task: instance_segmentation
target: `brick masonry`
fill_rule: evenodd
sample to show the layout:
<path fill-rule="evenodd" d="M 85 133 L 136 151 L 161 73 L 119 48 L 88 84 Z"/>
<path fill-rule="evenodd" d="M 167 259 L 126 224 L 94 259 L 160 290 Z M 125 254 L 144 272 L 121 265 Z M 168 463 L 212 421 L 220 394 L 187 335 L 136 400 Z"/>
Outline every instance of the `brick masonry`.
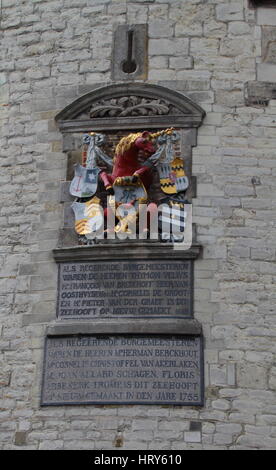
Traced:
<path fill-rule="evenodd" d="M 0 449 L 13 449 L 272 449 L 276 449 L 275 288 L 276 275 L 275 252 L 276 101 L 270 100 L 267 106 L 248 106 L 246 100 L 247 81 L 275 82 L 274 63 L 263 58 L 264 38 L 273 37 L 275 11 L 249 9 L 247 0 L 188 0 L 184 2 L 179 0 L 34 0 L 28 1 L 2 0 L 0 67 L 0 104 L 1 220 L 0 335 Z M 110 84 L 113 30 L 120 24 L 149 24 L 149 44 L 148 83 L 159 84 L 183 93 L 201 106 L 208 114 L 199 130 L 197 146 L 193 150 L 193 174 L 197 176 L 197 198 L 193 200 L 194 221 L 197 225 L 197 241 L 204 246 L 203 256 L 195 262 L 195 318 L 202 323 L 205 339 L 205 365 L 206 403 L 204 408 L 144 406 L 68 407 L 40 408 L 39 403 L 44 336 L 48 322 L 55 317 L 57 272 L 51 251 L 57 244 L 63 209 L 60 199 L 60 182 L 66 179 L 67 157 L 62 151 L 62 137 L 55 124 L 54 117 L 62 108 L 100 84 Z M 269 50 L 269 57 L 273 57 L 273 43 Z"/>

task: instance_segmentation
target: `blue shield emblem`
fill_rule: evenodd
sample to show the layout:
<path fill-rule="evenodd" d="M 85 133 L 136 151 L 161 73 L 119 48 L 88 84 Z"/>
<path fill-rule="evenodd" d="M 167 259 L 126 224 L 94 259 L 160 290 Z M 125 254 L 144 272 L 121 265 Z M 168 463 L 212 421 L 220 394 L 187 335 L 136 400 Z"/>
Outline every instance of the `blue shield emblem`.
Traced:
<path fill-rule="evenodd" d="M 126 204 L 133 204 L 133 205 L 137 202 L 142 203 L 146 202 L 147 198 L 147 193 L 143 184 L 140 179 L 135 183 L 131 183 L 131 177 L 117 177 L 113 185 L 114 192 L 115 196 L 115 200 L 117 205 Z"/>

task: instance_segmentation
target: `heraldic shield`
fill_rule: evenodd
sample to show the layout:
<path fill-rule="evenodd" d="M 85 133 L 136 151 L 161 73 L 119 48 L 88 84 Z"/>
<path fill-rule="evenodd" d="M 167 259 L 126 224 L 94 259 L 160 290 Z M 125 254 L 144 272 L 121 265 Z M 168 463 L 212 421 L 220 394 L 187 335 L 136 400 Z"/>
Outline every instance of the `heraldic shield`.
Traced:
<path fill-rule="evenodd" d="M 84 203 L 74 202 L 71 206 L 75 214 L 75 228 L 76 232 L 80 235 L 87 235 L 102 229 L 104 223 L 104 219 L 103 210 L 100 204 L 100 199 L 94 196 L 92 199 Z"/>
<path fill-rule="evenodd" d="M 145 188 L 140 178 L 134 183 L 132 183 L 132 177 L 117 177 L 113 185 L 114 192 L 115 196 L 115 200 L 117 205 L 124 204 L 128 204 L 143 203 L 147 201 L 147 193 Z"/>
<path fill-rule="evenodd" d="M 162 239 L 167 240 L 174 240 L 179 241 L 183 239 L 185 227 L 185 221 L 187 216 L 187 212 L 185 210 L 185 201 L 180 201 L 175 198 L 166 198 L 164 201 L 164 205 L 161 212 L 159 212 L 158 218 L 158 222 L 160 230 L 162 234 Z"/>
<path fill-rule="evenodd" d="M 175 194 L 182 191 L 186 190 L 189 186 L 189 182 L 188 178 L 185 173 L 184 168 L 184 161 L 180 158 L 174 158 L 171 162 L 167 163 L 162 163 L 157 167 L 158 169 L 160 179 L 160 183 L 162 191 L 167 194 Z"/>
<path fill-rule="evenodd" d="M 98 167 L 90 168 L 84 167 L 79 164 L 75 164 L 75 175 L 70 185 L 70 189 L 69 190 L 71 195 L 80 198 L 92 197 L 96 193 L 98 185 L 98 177 L 100 170 Z"/>
<path fill-rule="evenodd" d="M 137 218 L 138 213 L 139 205 L 147 202 L 147 193 L 143 183 L 139 177 L 133 184 L 131 176 L 125 176 L 123 177 L 117 177 L 113 185 L 114 192 L 115 198 L 115 204 L 117 208 L 116 215 L 119 221 L 115 228 L 115 233 L 121 233 L 123 232 L 132 233 L 131 226 L 134 228 Z"/>

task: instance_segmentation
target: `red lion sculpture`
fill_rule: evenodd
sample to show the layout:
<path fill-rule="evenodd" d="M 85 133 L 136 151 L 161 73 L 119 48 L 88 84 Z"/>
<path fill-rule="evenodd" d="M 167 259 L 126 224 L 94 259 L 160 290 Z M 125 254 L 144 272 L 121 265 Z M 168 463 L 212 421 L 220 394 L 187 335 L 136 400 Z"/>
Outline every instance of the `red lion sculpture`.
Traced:
<path fill-rule="evenodd" d="M 151 134 L 147 131 L 140 133 L 131 134 L 122 138 L 116 147 L 115 151 L 114 164 L 112 174 L 107 174 L 105 171 L 101 172 L 100 176 L 109 194 L 114 194 L 113 185 L 117 177 L 133 177 L 128 179 L 129 183 L 136 183 L 139 176 L 147 190 L 152 182 L 151 171 L 151 165 L 141 165 L 138 159 L 139 153 L 141 150 L 146 158 L 154 154 L 156 149 L 153 140 L 158 134 Z"/>

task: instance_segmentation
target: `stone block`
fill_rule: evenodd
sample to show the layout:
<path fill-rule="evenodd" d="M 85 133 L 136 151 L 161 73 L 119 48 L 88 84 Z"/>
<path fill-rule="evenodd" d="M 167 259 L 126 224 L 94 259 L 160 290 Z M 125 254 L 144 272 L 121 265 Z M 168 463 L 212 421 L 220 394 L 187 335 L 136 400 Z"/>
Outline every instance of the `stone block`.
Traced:
<path fill-rule="evenodd" d="M 189 39 L 185 38 L 170 39 L 164 38 L 159 39 L 149 39 L 149 55 L 164 55 L 181 56 L 185 55 L 188 56 L 189 50 Z"/>
<path fill-rule="evenodd" d="M 212 403 L 212 407 L 215 409 L 224 411 L 229 410 L 230 406 L 231 406 L 229 401 L 221 399 L 217 399 L 219 400 L 214 400 Z"/>
<path fill-rule="evenodd" d="M 214 444 L 223 445 L 227 445 L 232 444 L 233 440 L 233 436 L 230 434 L 220 433 L 216 433 L 214 436 Z"/>
<path fill-rule="evenodd" d="M 159 79 L 164 80 L 173 80 L 175 77 L 175 71 L 173 70 L 163 69 L 158 69 L 156 70 L 152 69 L 149 73 L 149 80 L 153 80 L 154 81 Z"/>
<path fill-rule="evenodd" d="M 270 371 L 269 378 L 269 388 L 272 390 L 276 390 L 276 367 L 272 367 Z"/>
<path fill-rule="evenodd" d="M 245 185 L 232 184 L 229 184 L 225 185 L 225 194 L 228 196 L 238 196 L 242 197 L 247 196 L 254 196 L 254 189 L 252 184 L 251 186 L 244 184 Z"/>
<path fill-rule="evenodd" d="M 167 4 L 157 4 L 155 5 L 149 5 L 149 14 L 150 18 L 154 18 L 163 20 L 168 17 L 169 5 Z"/>
<path fill-rule="evenodd" d="M 27 444 L 27 433 L 23 431 L 19 431 L 15 433 L 14 444 L 17 446 L 23 446 Z"/>
<path fill-rule="evenodd" d="M 263 450 L 268 448 L 275 449 L 276 445 L 276 439 L 274 438 L 265 437 L 261 435 L 251 434 L 247 434 L 239 437 L 236 442 L 241 445 L 251 447 L 251 448 Z"/>
<path fill-rule="evenodd" d="M 232 3 L 224 3 L 216 7 L 216 15 L 218 20 L 225 22 L 232 21 L 236 21 L 243 20 L 243 6 L 242 2 L 234 2 Z"/>
<path fill-rule="evenodd" d="M 276 424 L 276 415 L 274 414 L 269 414 L 265 413 L 263 414 L 257 418 L 257 424 L 265 424 L 275 426 Z"/>
<path fill-rule="evenodd" d="M 199 53 L 201 58 L 205 58 L 212 57 L 211 61 L 215 60 L 212 58 L 217 55 L 217 52 L 219 48 L 219 43 L 220 45 L 219 39 L 211 38 L 191 38 L 191 54 L 195 57 L 197 57 Z"/>
<path fill-rule="evenodd" d="M 215 94 L 216 96 L 216 104 L 233 108 L 234 107 L 238 106 L 242 106 L 244 103 L 244 95 L 243 91 L 239 88 L 233 88 L 230 90 L 217 90 Z"/>
<path fill-rule="evenodd" d="M 266 261 L 273 260 L 275 257 L 275 251 L 273 248 L 269 248 L 263 247 L 265 248 L 255 248 L 257 249 L 252 248 L 251 251 L 251 259 L 262 260 Z"/>
<path fill-rule="evenodd" d="M 9 386 L 10 382 L 11 372 L 9 371 L 1 371 L 0 374 L 0 386 L 3 387 Z"/>
<path fill-rule="evenodd" d="M 248 23 L 240 21 L 234 22 L 234 21 L 229 23 L 229 33 L 233 35 L 234 36 L 238 36 L 243 35 L 250 34 L 250 27 Z"/>
<path fill-rule="evenodd" d="M 267 385 L 267 368 L 265 367 L 259 366 L 255 364 L 253 365 L 249 363 L 238 365 L 237 370 L 237 382 L 239 387 L 246 387 L 254 389 L 265 389 Z"/>
<path fill-rule="evenodd" d="M 9 85 L 4 83 L 3 81 L 1 85 L 0 83 L 0 104 L 2 105 L 0 108 L 0 118 L 4 118 L 8 110 L 5 107 L 5 105 L 8 106 L 9 98 Z"/>
<path fill-rule="evenodd" d="M 181 69 L 192 69 L 194 64 L 193 63 L 193 57 L 189 56 L 187 57 L 171 57 L 169 60 L 170 68 Z"/>
<path fill-rule="evenodd" d="M 163 422 L 159 423 L 158 428 L 161 431 L 171 430 L 172 428 L 175 429 L 176 432 L 181 431 L 188 431 L 190 426 L 190 425 L 189 421 L 179 420 L 178 421 L 174 420 L 163 420 L 161 421 Z"/>
<path fill-rule="evenodd" d="M 149 38 L 160 38 L 165 37 L 163 38 L 168 38 L 173 36 L 173 24 L 172 22 L 164 21 L 152 21 L 149 25 L 149 33 L 148 31 Z"/>
<path fill-rule="evenodd" d="M 268 63 L 259 63 L 261 64 L 257 64 L 257 80 L 267 82 L 276 82 L 276 64 Z"/>
<path fill-rule="evenodd" d="M 164 69 L 168 68 L 168 61 L 169 63 L 168 57 L 164 56 L 153 56 L 149 58 L 149 65 L 150 69 Z M 173 68 L 172 66 L 171 68 Z"/>
<path fill-rule="evenodd" d="M 19 35 L 17 38 L 17 41 L 18 45 L 25 46 L 36 43 L 39 43 L 40 39 L 40 34 L 36 32 L 37 33 L 31 33 Z"/>
<path fill-rule="evenodd" d="M 56 439 L 54 440 L 47 440 L 47 439 L 45 440 L 39 444 L 39 450 L 62 450 L 64 446 L 64 442 L 65 441 Z"/>
<path fill-rule="evenodd" d="M 196 443 L 200 443 L 201 441 L 201 432 L 199 431 L 187 431 L 189 432 L 184 432 L 184 440 L 185 442 Z"/>
<path fill-rule="evenodd" d="M 200 183 L 202 184 L 198 185 L 197 192 L 197 196 L 199 197 L 203 196 L 204 197 L 212 196 L 210 197 L 224 196 L 224 191 L 218 188 L 211 184 L 207 183 Z"/>
<path fill-rule="evenodd" d="M 265 436 L 270 434 L 270 427 L 268 426 L 261 426 L 245 425 L 245 431 L 249 433 L 257 434 Z M 275 437 L 274 435 L 273 437 Z"/>
<path fill-rule="evenodd" d="M 238 258 L 248 258 L 250 255 L 250 248 L 245 246 L 233 246 L 229 251 L 229 256 L 232 256 Z"/>
<path fill-rule="evenodd" d="M 257 24 L 260 25 L 267 25 L 276 26 L 276 11 L 275 9 L 265 8 L 258 8 L 257 11 Z"/>
<path fill-rule="evenodd" d="M 251 424 L 255 424 L 255 416 L 253 413 L 253 411 L 249 413 L 230 413 L 229 416 L 229 422 L 237 422 Z"/>
<path fill-rule="evenodd" d="M 222 424 L 217 423 L 216 426 L 216 431 L 220 433 L 229 434 L 233 435 L 234 434 L 238 434 L 242 432 L 242 428 L 241 424 L 228 423 Z"/>
<path fill-rule="evenodd" d="M 204 36 L 212 38 L 221 38 L 225 37 L 227 29 L 227 25 L 226 24 L 222 22 L 218 22 L 210 20 L 209 22 L 205 22 L 204 25 Z"/>
<path fill-rule="evenodd" d="M 231 57 L 235 57 L 245 53 L 248 49 L 248 43 L 249 42 L 244 39 L 238 38 L 232 39 L 226 38 L 228 39 L 223 39 L 221 42 L 220 48 L 220 52 L 222 56 Z"/>

